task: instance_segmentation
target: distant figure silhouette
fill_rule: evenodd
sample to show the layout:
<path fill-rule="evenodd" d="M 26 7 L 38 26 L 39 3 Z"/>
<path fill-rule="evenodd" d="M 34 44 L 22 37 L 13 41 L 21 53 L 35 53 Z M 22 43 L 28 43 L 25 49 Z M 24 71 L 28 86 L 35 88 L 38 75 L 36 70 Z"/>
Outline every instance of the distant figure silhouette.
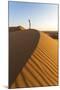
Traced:
<path fill-rule="evenodd" d="M 29 29 L 31 29 L 31 22 L 29 18 L 28 22 L 29 20 Z"/>

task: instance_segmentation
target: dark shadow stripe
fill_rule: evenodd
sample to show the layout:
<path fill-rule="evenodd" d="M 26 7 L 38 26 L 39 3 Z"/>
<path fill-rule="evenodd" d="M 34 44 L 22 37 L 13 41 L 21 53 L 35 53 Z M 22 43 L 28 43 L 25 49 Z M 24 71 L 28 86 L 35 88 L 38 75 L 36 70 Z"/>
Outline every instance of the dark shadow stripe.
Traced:
<path fill-rule="evenodd" d="M 55 75 L 56 78 L 58 76 L 45 64 L 38 58 L 33 54 L 34 57 L 38 60 L 39 60 L 39 62 L 43 64 L 47 69 L 48 67 L 49 72 L 50 70 L 52 74 Z"/>
<path fill-rule="evenodd" d="M 46 75 L 38 64 L 31 58 L 32 61 L 41 71 L 42 74 L 42 71 L 45 76 L 45 78 L 46 76 L 53 85 L 55 83 Z M 56 81 L 54 77 L 53 79 L 55 81 Z M 50 74 L 46 71 L 48 74 L 48 75 Z M 51 77 L 52 77 L 52 76 L 51 75 Z"/>
<path fill-rule="evenodd" d="M 41 77 L 44 81 L 45 82 L 47 83 L 45 84 L 49 84 L 49 82 L 44 78 L 46 77 L 43 77 L 41 73 L 37 71 L 35 67 L 30 63 L 29 63 L 32 67 Z"/>
<path fill-rule="evenodd" d="M 40 55 L 36 51 L 35 54 L 39 56 L 39 58 L 42 58 L 43 60 L 48 59 L 42 55 L 42 57 L 40 56 L 42 54 L 40 53 Z M 54 66 L 52 66 L 53 64 L 50 65 L 48 62 L 44 62 L 49 65 L 57 73 L 56 68 Z M 51 62 L 49 61 L 49 62 Z M 44 57 L 44 58 L 43 57 Z"/>
<path fill-rule="evenodd" d="M 54 58 L 52 57 L 52 58 L 50 57 L 46 53 L 48 53 L 48 51 L 46 49 L 44 49 L 45 52 L 42 51 L 42 49 L 38 47 L 42 52 L 45 53 L 45 55 L 49 58 L 51 58 L 51 60 L 55 60 L 55 57 Z M 53 61 L 53 63 L 56 63 Z M 47 52 L 45 53 L 45 52 Z"/>
<path fill-rule="evenodd" d="M 52 57 L 53 58 L 49 57 L 46 53 L 48 53 L 48 51 L 46 49 L 44 49 L 44 53 L 40 47 L 38 47 L 47 57 L 50 58 L 51 60 L 55 60 L 55 58 Z M 54 61 L 51 62 L 55 63 Z M 45 53 L 45 52 L 47 52 Z M 55 65 L 55 64 L 54 64 Z"/>
<path fill-rule="evenodd" d="M 16 84 L 16 88 L 19 88 L 20 87 L 20 83 L 19 85 L 17 80 L 15 82 Z M 22 79 L 26 87 L 26 83 L 25 83 L 23 75 L 20 73 L 21 77 L 18 78 L 21 78 L 22 76 Z M 19 79 L 19 81 L 20 81 L 20 80 Z"/>
<path fill-rule="evenodd" d="M 25 83 L 28 88 L 29 86 L 25 78 L 23 73 L 21 71 L 21 74 Z"/>
<path fill-rule="evenodd" d="M 29 81 L 29 82 L 33 87 L 34 85 L 34 83 L 25 75 L 24 70 L 22 73 L 24 74 L 24 78 Z M 27 72 L 29 72 L 30 75 L 31 73 L 27 70 L 29 69 L 25 68 Z M 35 78 L 31 75 L 34 79 L 35 79 Z"/>
<path fill-rule="evenodd" d="M 48 60 L 52 63 L 50 64 L 54 64 L 53 65 L 57 70 L 57 66 L 56 66 L 54 61 L 53 63 L 53 59 L 52 59 L 44 52 L 40 49 L 38 49 L 36 50 L 40 53 L 41 52 L 44 57 L 45 54 L 46 57 L 44 58 L 48 58 Z"/>
<path fill-rule="evenodd" d="M 27 66 L 26 67 L 26 68 L 36 80 L 40 85 L 40 86 L 44 86 L 37 78 Z"/>
<path fill-rule="evenodd" d="M 31 87 L 32 85 L 30 81 L 30 80 L 25 77 L 25 73 L 23 73 L 25 79 L 28 85 L 28 86 L 25 87 Z"/>
<path fill-rule="evenodd" d="M 46 63 L 42 62 L 42 60 L 45 60 L 40 56 L 37 55 L 37 54 L 33 54 L 38 58 L 39 58 L 39 61 L 40 59 L 43 64 L 44 63 L 53 73 L 57 74 L 58 73 L 53 70 L 52 71 L 52 66 L 51 69 L 49 67 L 48 63 Z"/>

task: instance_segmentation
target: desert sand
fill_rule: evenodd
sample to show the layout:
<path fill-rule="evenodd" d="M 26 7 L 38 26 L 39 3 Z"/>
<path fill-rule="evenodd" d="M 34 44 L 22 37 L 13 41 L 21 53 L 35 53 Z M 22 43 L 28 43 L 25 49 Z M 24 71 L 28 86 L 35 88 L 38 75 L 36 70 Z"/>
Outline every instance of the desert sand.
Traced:
<path fill-rule="evenodd" d="M 58 40 L 56 40 L 51 37 L 47 34 L 43 32 L 38 31 L 33 29 L 29 30 L 24 30 L 22 31 L 18 29 L 18 30 L 12 32 L 11 30 L 9 33 L 9 88 L 17 88 L 24 87 L 22 88 L 27 87 L 34 87 L 47 86 L 58 85 Z"/>

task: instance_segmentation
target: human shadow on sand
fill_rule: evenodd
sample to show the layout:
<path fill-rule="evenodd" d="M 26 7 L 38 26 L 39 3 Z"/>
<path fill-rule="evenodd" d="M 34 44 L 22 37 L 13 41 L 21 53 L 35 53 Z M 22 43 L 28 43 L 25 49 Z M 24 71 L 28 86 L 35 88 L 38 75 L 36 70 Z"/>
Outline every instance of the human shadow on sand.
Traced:
<path fill-rule="evenodd" d="M 16 78 L 18 74 L 19 74 L 26 63 L 32 54 L 36 47 L 38 43 L 40 36 L 39 32 L 36 30 L 32 29 L 30 30 L 25 30 L 21 31 L 20 29 L 20 31 L 18 30 L 13 32 L 9 32 L 9 89 Z"/>

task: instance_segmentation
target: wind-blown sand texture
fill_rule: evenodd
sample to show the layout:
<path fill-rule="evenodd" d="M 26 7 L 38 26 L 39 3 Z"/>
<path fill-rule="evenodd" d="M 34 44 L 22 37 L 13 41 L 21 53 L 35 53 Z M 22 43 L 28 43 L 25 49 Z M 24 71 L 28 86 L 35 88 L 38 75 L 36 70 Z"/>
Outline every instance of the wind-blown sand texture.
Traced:
<path fill-rule="evenodd" d="M 58 40 L 56 40 L 48 36 L 46 33 L 37 31 L 38 30 L 35 30 L 31 29 L 33 30 L 28 30 L 20 31 L 18 30 L 13 32 L 9 32 L 9 88 L 16 88 L 25 87 L 23 88 L 28 87 L 34 87 L 47 86 L 58 85 Z"/>

